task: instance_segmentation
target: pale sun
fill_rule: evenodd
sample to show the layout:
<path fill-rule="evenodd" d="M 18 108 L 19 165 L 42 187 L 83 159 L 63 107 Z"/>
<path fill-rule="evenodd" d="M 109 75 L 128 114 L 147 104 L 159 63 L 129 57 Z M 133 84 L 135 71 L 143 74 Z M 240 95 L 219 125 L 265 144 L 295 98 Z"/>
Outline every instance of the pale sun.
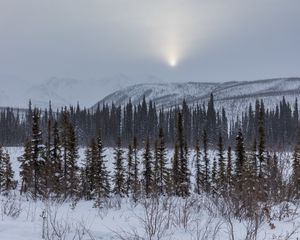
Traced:
<path fill-rule="evenodd" d="M 177 63 L 176 59 L 170 59 L 169 61 L 169 65 L 172 67 L 176 67 Z"/>

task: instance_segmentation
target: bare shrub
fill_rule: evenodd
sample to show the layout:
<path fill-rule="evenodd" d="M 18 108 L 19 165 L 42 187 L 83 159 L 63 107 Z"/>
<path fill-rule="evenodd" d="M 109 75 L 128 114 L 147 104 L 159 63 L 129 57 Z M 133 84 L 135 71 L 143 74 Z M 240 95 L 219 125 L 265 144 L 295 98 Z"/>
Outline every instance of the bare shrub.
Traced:
<path fill-rule="evenodd" d="M 36 219 L 37 211 L 37 202 L 36 202 L 29 200 L 29 202 L 28 200 L 25 208 L 26 210 L 26 218 L 27 220 L 32 222 Z"/>
<path fill-rule="evenodd" d="M 58 215 L 59 210 L 58 206 L 54 206 L 49 203 L 46 203 L 45 208 L 42 213 L 40 217 L 41 217 L 43 222 L 42 227 L 42 240 L 70 240 L 68 239 L 77 240 L 93 240 L 95 239 L 90 231 L 86 226 L 86 222 L 76 222 L 74 223 L 69 221 L 68 216 L 64 218 Z"/>
<path fill-rule="evenodd" d="M 140 221 L 142 224 L 144 232 L 148 240 L 156 239 L 158 240 L 165 236 L 167 231 L 167 227 L 168 219 L 169 219 L 168 212 L 165 211 L 156 199 L 147 199 L 142 203 L 143 209 L 143 217 L 138 217 Z"/>
<path fill-rule="evenodd" d="M 264 216 L 261 214 L 255 214 L 255 216 L 251 218 L 246 219 L 246 234 L 244 239 L 247 240 L 256 240 L 260 229 L 264 223 Z"/>
<path fill-rule="evenodd" d="M 142 205 L 143 212 L 142 216 L 134 215 L 139 221 L 141 225 L 139 228 L 135 227 L 131 227 L 130 231 L 126 231 L 122 229 L 117 232 L 113 231 L 116 239 L 124 240 L 122 239 L 131 240 L 159 240 L 171 233 L 168 232 L 169 228 L 170 216 L 171 212 L 165 210 L 162 204 L 160 204 L 158 199 L 154 198 L 149 198 L 151 199 L 146 199 L 141 202 L 141 207 Z M 141 228 L 141 231 L 136 230 Z"/>
<path fill-rule="evenodd" d="M 295 235 L 299 233 L 300 226 L 299 222 L 298 224 L 296 224 L 294 222 L 292 230 L 288 232 L 287 232 L 284 234 L 280 234 L 279 236 L 275 235 L 272 236 L 272 239 L 277 240 L 290 240 L 295 239 L 299 240 L 297 239 L 299 238 Z M 297 237 L 297 238 L 293 238 L 296 237 Z"/>
<path fill-rule="evenodd" d="M 176 211 L 174 211 L 174 222 L 177 227 L 181 227 L 187 231 L 187 228 L 192 219 L 192 215 L 194 211 L 193 208 L 193 207 L 195 203 L 195 199 L 190 197 L 190 198 L 183 199 L 183 201 L 179 201 L 177 204 L 176 209 Z"/>
<path fill-rule="evenodd" d="M 191 236 L 191 240 L 204 240 L 209 239 L 213 240 L 217 239 L 218 235 L 220 232 L 222 224 L 222 220 L 216 220 L 215 218 L 211 217 L 208 218 L 203 220 L 200 219 L 196 219 L 191 222 L 192 223 L 189 232 Z"/>
<path fill-rule="evenodd" d="M 3 221 L 5 216 L 14 218 L 18 218 L 22 211 L 22 207 L 21 200 L 19 199 L 17 199 L 17 197 L 13 195 L 9 195 L 2 199 L 1 198 L 0 207 L 0 214 Z"/>

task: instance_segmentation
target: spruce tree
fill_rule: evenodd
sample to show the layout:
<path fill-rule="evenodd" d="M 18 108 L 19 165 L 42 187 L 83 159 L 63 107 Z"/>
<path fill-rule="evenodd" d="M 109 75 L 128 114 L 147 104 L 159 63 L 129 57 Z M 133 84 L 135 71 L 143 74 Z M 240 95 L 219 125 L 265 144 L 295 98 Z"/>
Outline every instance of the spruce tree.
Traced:
<path fill-rule="evenodd" d="M 216 134 L 216 125 L 217 125 L 216 121 L 217 117 L 216 116 L 216 112 L 214 106 L 214 97 L 212 93 L 211 92 L 209 103 L 208 101 L 207 112 L 207 124 L 206 128 L 208 137 L 213 143 L 216 142 L 217 137 Z"/>
<path fill-rule="evenodd" d="M 260 163 L 259 168 L 259 174 L 261 178 L 263 174 L 263 166 L 265 158 L 265 131 L 264 127 L 265 123 L 264 119 L 265 115 L 263 104 L 264 103 L 261 103 L 259 111 L 258 124 L 258 135 L 259 139 L 258 150 L 258 158 Z"/>
<path fill-rule="evenodd" d="M 2 146 L 0 146 L 0 193 L 2 193 L 4 195 L 8 195 L 11 190 L 15 189 L 16 185 L 16 181 L 14 179 L 14 172 L 12 169 L 10 158 L 9 154 L 3 150 Z"/>
<path fill-rule="evenodd" d="M 77 197 L 77 194 L 78 196 L 80 190 L 78 189 L 79 183 L 79 168 L 77 164 L 77 161 L 79 157 L 78 152 L 78 148 L 76 136 L 74 126 L 70 123 L 68 130 L 68 144 L 67 165 L 67 183 L 69 195 L 72 199 L 72 197 Z"/>
<path fill-rule="evenodd" d="M 257 189 L 259 185 L 259 181 L 257 177 L 257 144 L 256 139 L 255 137 L 252 145 L 251 154 L 249 157 L 247 169 L 248 175 L 247 183 L 248 187 L 247 191 L 251 194 L 254 194 Z"/>
<path fill-rule="evenodd" d="M 153 163 L 153 176 L 152 187 L 153 195 L 154 193 L 157 197 L 160 193 L 160 183 L 159 160 L 159 153 L 158 144 L 158 140 L 155 140 L 154 144 Z"/>
<path fill-rule="evenodd" d="M 46 187 L 44 183 L 44 179 L 49 176 L 45 176 L 45 162 L 43 158 L 44 145 L 43 144 L 42 134 L 40 128 L 40 112 L 36 107 L 33 112 L 32 123 L 32 129 L 31 150 L 32 151 L 31 156 L 32 157 L 31 161 L 33 172 L 33 184 L 32 195 L 33 199 L 37 199 L 39 197 L 44 197 L 46 193 Z"/>
<path fill-rule="evenodd" d="M 99 208 L 103 206 L 104 199 L 109 197 L 110 191 L 109 173 L 107 169 L 106 164 L 103 145 L 101 135 L 100 133 L 97 139 L 95 149 L 96 149 L 96 153 L 94 161 L 93 160 L 94 175 L 95 188 L 94 193 L 95 202 L 94 206 Z"/>
<path fill-rule="evenodd" d="M 24 145 L 24 152 L 22 156 L 18 158 L 18 160 L 20 163 L 20 169 L 21 185 L 20 194 L 26 193 L 31 191 L 33 187 L 33 167 L 32 160 L 31 141 L 29 140 L 27 140 Z"/>
<path fill-rule="evenodd" d="M 45 177 L 43 181 L 43 182 L 45 189 L 45 197 L 48 198 L 50 194 L 54 192 L 52 186 L 53 188 L 53 183 L 52 179 L 54 175 L 51 159 L 51 152 L 52 132 L 52 124 L 51 120 L 47 117 L 45 120 L 48 122 L 44 124 L 47 124 L 47 136 L 44 149 L 43 150 L 42 156 L 44 161 L 44 175 L 48 177 Z"/>
<path fill-rule="evenodd" d="M 172 178 L 171 185 L 172 193 L 177 196 L 179 195 L 179 179 L 178 177 L 180 172 L 179 165 L 179 149 L 178 144 L 175 144 L 174 154 L 172 160 Z"/>
<path fill-rule="evenodd" d="M 87 171 L 86 164 L 85 162 L 82 167 L 81 166 L 79 170 L 80 182 L 80 190 L 81 188 L 80 198 L 82 198 L 86 200 L 90 200 L 90 192 L 88 180 L 88 175 Z M 86 158 L 87 160 L 87 155 Z"/>
<path fill-rule="evenodd" d="M 62 114 L 61 125 L 61 138 L 60 136 L 61 141 L 62 149 L 63 169 L 62 180 L 64 196 L 65 199 L 69 197 L 73 199 L 77 198 L 80 192 L 79 186 L 80 186 L 79 172 L 79 168 L 77 164 L 77 161 L 79 157 L 78 152 L 78 145 L 74 126 L 71 122 L 69 112 L 65 109 Z"/>
<path fill-rule="evenodd" d="M 81 185 L 82 193 L 86 200 L 91 200 L 93 197 L 93 193 L 95 188 L 94 183 L 94 179 L 92 170 L 93 166 L 92 160 L 93 162 L 93 158 L 92 156 L 95 151 L 93 148 L 94 145 L 95 147 L 95 142 L 93 138 L 90 143 L 87 147 L 85 151 L 85 162 L 83 168 L 81 172 Z"/>
<path fill-rule="evenodd" d="M 203 175 L 201 163 L 201 152 L 200 147 L 198 139 L 196 142 L 195 149 L 195 192 L 200 195 L 201 187 L 203 187 Z"/>
<path fill-rule="evenodd" d="M 298 199 L 300 198 L 300 135 L 298 132 L 298 139 L 296 144 L 294 148 L 293 158 L 293 162 L 292 169 L 293 167 L 292 178 L 293 194 L 297 200 Z"/>
<path fill-rule="evenodd" d="M 217 174 L 217 162 L 216 158 L 213 158 L 213 162 L 211 174 L 211 192 L 213 195 L 217 194 L 218 186 L 217 188 L 218 183 Z"/>
<path fill-rule="evenodd" d="M 139 171 L 139 167 L 138 150 L 138 142 L 136 137 L 134 137 L 133 140 L 133 164 L 132 171 L 133 169 L 132 190 L 132 196 L 134 201 L 136 202 L 140 194 L 140 186 Z"/>
<path fill-rule="evenodd" d="M 252 159 L 251 163 L 253 170 L 253 175 L 255 175 L 256 177 L 258 169 L 256 168 L 258 167 L 257 164 L 258 166 L 257 161 L 257 143 L 256 138 L 254 138 L 251 151 L 251 161 Z"/>
<path fill-rule="evenodd" d="M 223 139 L 221 134 L 219 135 L 218 148 L 218 175 L 217 179 L 218 185 L 218 189 L 222 192 L 224 191 L 225 179 L 226 174 L 225 169 L 225 165 L 224 160 L 225 162 L 224 156 L 224 152 Z"/>
<path fill-rule="evenodd" d="M 169 184 L 170 175 L 170 171 L 167 166 L 167 151 L 166 149 L 164 135 L 163 130 L 161 127 L 159 131 L 159 136 L 157 150 L 157 160 L 158 170 L 158 179 L 159 193 L 163 195 L 167 193 Z"/>
<path fill-rule="evenodd" d="M 135 172 L 134 174 L 134 168 L 133 149 L 131 144 L 129 144 L 127 154 L 127 164 L 126 181 L 126 191 L 127 195 L 131 195 L 132 193 L 133 184 Z"/>
<path fill-rule="evenodd" d="M 259 170 L 258 176 L 259 186 L 258 184 L 259 190 L 259 199 L 264 202 L 267 198 L 268 193 L 267 193 L 269 188 L 268 183 L 269 171 L 268 173 L 269 166 L 267 165 L 268 161 L 266 161 L 265 144 L 265 111 L 263 102 L 261 101 L 259 112 L 258 121 L 258 139 L 259 137 L 258 150 Z"/>
<path fill-rule="evenodd" d="M 188 166 L 188 155 L 187 144 L 184 137 L 183 122 L 183 120 L 181 112 L 178 113 L 177 126 L 177 139 L 179 150 L 179 166 L 180 164 L 178 179 L 179 177 L 179 189 L 181 197 L 185 197 L 189 196 L 190 186 L 190 174 Z"/>
<path fill-rule="evenodd" d="M 54 123 L 52 129 L 52 139 L 53 137 L 52 143 L 50 149 L 50 157 L 51 167 L 50 165 L 52 177 L 50 175 L 52 187 L 51 185 L 51 187 L 53 191 L 53 194 L 55 194 L 57 198 L 61 196 L 63 188 L 62 185 L 61 180 L 63 176 L 62 165 L 61 140 L 60 142 L 59 130 L 57 121 L 54 121 Z"/>
<path fill-rule="evenodd" d="M 153 190 L 153 171 L 152 154 L 151 152 L 149 138 L 147 138 L 145 145 L 143 156 L 143 163 L 144 167 L 143 174 L 143 189 L 146 196 L 147 197 L 149 197 Z"/>
<path fill-rule="evenodd" d="M 47 186 L 45 184 L 45 178 L 50 177 L 46 175 L 45 166 L 45 160 L 43 157 L 45 148 L 43 144 L 42 134 L 40 128 L 40 111 L 36 108 L 33 110 L 31 124 L 32 122 L 32 130 L 31 137 L 26 143 L 24 149 L 24 154 L 19 158 L 20 164 L 20 175 L 22 179 L 21 194 L 26 192 L 35 200 L 40 197 L 46 197 L 47 190 Z"/>
<path fill-rule="evenodd" d="M 232 153 L 231 148 L 232 147 L 228 146 L 227 153 L 227 158 L 226 175 L 226 180 L 228 195 L 230 195 L 232 188 L 233 178 L 232 174 L 233 170 L 232 163 Z"/>
<path fill-rule="evenodd" d="M 286 199 L 285 194 L 285 188 L 284 179 L 278 165 L 278 157 L 276 153 L 274 153 L 271 159 L 272 162 L 269 167 L 270 167 L 270 178 L 269 176 L 270 185 L 269 183 L 270 189 L 270 194 L 273 198 L 274 201 L 282 201 L 282 199 Z"/>
<path fill-rule="evenodd" d="M 113 193 L 121 197 L 123 197 L 126 193 L 126 186 L 125 175 L 124 162 L 123 164 L 124 158 L 124 151 L 121 146 L 121 141 L 120 136 L 117 140 L 115 149 L 114 150 L 114 175 L 113 180 L 114 184 Z"/>
<path fill-rule="evenodd" d="M 244 166 L 246 159 L 244 144 L 244 139 L 241 130 L 239 130 L 239 131 L 236 138 L 236 150 L 235 155 L 236 153 L 236 158 L 235 175 L 236 173 L 235 179 L 237 186 L 239 192 L 241 192 L 244 178 Z"/>
<path fill-rule="evenodd" d="M 209 192 L 210 190 L 210 163 L 208 155 L 208 141 L 207 134 L 206 130 L 204 130 L 203 135 L 203 152 L 204 170 L 204 176 L 203 180 L 204 188 L 205 192 Z"/>

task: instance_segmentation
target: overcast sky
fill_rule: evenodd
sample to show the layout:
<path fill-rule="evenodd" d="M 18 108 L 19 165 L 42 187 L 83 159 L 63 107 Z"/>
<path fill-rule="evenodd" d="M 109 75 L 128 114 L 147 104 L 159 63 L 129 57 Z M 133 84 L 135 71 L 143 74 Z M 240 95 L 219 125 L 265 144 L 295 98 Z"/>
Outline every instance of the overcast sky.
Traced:
<path fill-rule="evenodd" d="M 94 79 L 101 79 L 105 76 L 117 76 L 122 73 L 132 79 L 133 83 L 147 79 L 140 76 L 155 76 L 165 82 L 186 81 L 224 81 L 251 80 L 277 77 L 300 76 L 300 0 L 196 0 L 190 1 L 184 0 L 30 0 L 0 0 L 0 83 L 7 83 L 8 79 L 18 79 L 24 82 L 40 82 L 53 77 L 65 77 L 83 80 Z M 176 64 L 175 68 L 169 65 Z"/>

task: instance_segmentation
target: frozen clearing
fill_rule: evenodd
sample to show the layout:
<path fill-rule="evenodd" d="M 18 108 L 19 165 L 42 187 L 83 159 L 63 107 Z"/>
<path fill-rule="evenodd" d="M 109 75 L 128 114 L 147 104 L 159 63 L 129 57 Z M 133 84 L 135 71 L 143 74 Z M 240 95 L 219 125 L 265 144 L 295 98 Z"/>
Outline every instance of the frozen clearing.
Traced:
<path fill-rule="evenodd" d="M 283 240 L 300 238 L 300 211 L 296 205 L 290 205 L 287 210 L 284 204 L 271 207 L 270 221 L 264 220 L 258 220 L 256 229 L 254 221 L 239 221 L 227 216 L 219 214 L 227 210 L 226 204 L 221 208 L 216 206 L 211 200 L 204 197 L 194 196 L 184 200 L 177 198 L 161 198 L 158 205 L 155 200 L 144 200 L 137 204 L 127 198 L 121 199 L 114 198 L 107 200 L 103 209 L 94 209 L 92 201 L 80 201 L 75 204 L 71 202 L 59 203 L 27 200 L 16 192 L 14 197 L 0 197 L 0 240 L 39 240 L 43 239 L 52 240 L 69 240 L 118 239 L 137 240 L 141 239 L 150 240 L 185 240 L 214 239 L 218 240 L 231 239 L 253 239 L 245 237 L 254 229 L 258 231 L 258 239 L 277 239 Z M 18 179 L 18 166 L 17 157 L 22 154 L 22 148 L 8 148 L 13 164 L 16 179 Z M 111 163 L 113 158 L 111 149 L 107 149 L 107 160 Z M 84 152 L 81 148 L 80 153 L 82 159 Z M 280 216 L 283 220 L 272 220 Z"/>
<path fill-rule="evenodd" d="M 7 201 L 2 197 L 1 204 L 0 240 L 41 240 L 44 233 L 45 239 L 83 239 L 87 240 L 94 239 L 124 239 L 171 239 L 177 240 L 186 239 L 194 240 L 199 239 L 230 239 L 231 229 L 235 239 L 246 239 L 246 233 L 250 228 L 251 222 L 233 220 L 233 230 L 228 219 L 219 216 L 217 211 L 210 212 L 207 208 L 210 204 L 199 199 L 199 209 L 194 206 L 186 210 L 186 201 L 175 199 L 169 200 L 171 212 L 163 210 L 162 204 L 158 206 L 154 203 L 148 205 L 142 204 L 135 205 L 127 199 L 123 199 L 121 208 L 117 207 L 119 203 L 117 199 L 110 200 L 109 204 L 111 208 L 96 209 L 92 207 L 93 203 L 84 201 L 78 202 L 75 207 L 70 203 L 46 203 L 21 200 L 16 200 L 15 207 L 21 211 L 19 216 L 5 216 L 3 206 Z M 271 224 L 267 222 L 260 223 L 258 230 L 258 239 L 296 239 L 300 236 L 298 227 L 300 222 L 299 217 L 293 218 L 292 216 L 280 222 L 275 221 Z M 296 231 L 291 238 L 286 237 L 294 231 Z M 153 231 L 153 238 L 150 238 L 149 231 Z M 140 238 L 134 238 L 133 235 L 142 237 Z"/>

